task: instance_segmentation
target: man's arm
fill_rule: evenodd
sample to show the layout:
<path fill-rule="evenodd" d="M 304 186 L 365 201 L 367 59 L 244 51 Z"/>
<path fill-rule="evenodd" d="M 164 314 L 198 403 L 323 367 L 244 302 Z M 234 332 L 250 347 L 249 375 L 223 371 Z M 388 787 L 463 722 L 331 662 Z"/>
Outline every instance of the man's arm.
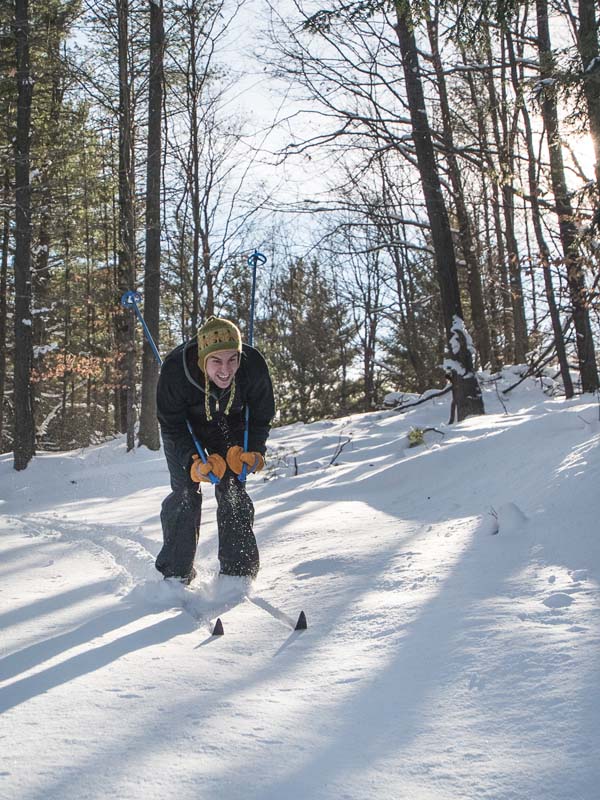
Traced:
<path fill-rule="evenodd" d="M 188 408 L 182 388 L 182 375 L 180 366 L 175 359 L 164 362 L 160 373 L 157 390 L 157 414 L 160 425 L 163 442 L 168 440 L 173 449 L 182 469 L 187 470 L 191 464 L 192 456 L 195 451 L 194 445 L 186 423 Z"/>

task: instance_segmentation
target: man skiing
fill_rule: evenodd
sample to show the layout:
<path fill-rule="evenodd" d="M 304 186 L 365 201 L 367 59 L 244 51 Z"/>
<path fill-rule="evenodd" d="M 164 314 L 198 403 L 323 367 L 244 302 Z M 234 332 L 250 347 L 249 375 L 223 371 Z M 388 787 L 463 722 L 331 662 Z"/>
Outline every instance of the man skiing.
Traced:
<path fill-rule="evenodd" d="M 245 465 L 247 473 L 263 469 L 266 444 L 275 410 L 272 384 L 265 359 L 256 349 L 242 342 L 240 331 L 232 321 L 212 316 L 199 330 L 195 339 L 178 347 L 167 356 L 162 366 L 157 391 L 157 408 L 164 450 L 170 475 L 171 492 L 162 503 L 161 516 L 164 543 L 156 561 L 156 567 L 166 578 L 173 577 L 188 585 L 196 575 L 193 565 L 198 541 L 202 505 L 201 482 L 211 482 L 210 473 L 220 480 L 214 487 L 217 502 L 218 552 L 221 574 L 256 577 L 259 567 L 259 554 L 253 530 L 254 508 L 241 477 Z M 208 455 L 205 464 L 197 455 L 186 419 Z M 243 448 L 245 408 L 249 409 L 249 435 L 247 452 Z"/>

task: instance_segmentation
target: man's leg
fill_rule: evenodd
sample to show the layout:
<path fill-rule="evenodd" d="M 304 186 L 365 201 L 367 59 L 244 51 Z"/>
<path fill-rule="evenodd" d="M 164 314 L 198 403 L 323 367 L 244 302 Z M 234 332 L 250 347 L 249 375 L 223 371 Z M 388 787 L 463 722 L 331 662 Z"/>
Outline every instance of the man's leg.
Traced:
<path fill-rule="evenodd" d="M 193 566 L 198 540 L 201 515 L 202 496 L 198 491 L 199 485 L 192 481 L 187 471 L 182 469 L 173 456 L 169 444 L 165 443 L 165 453 L 170 474 L 172 491 L 163 501 L 161 511 L 161 520 L 164 544 L 156 560 L 156 568 L 166 577 L 177 577 L 189 582 L 194 576 Z"/>
<path fill-rule="evenodd" d="M 221 481 L 215 488 L 215 494 L 218 506 L 217 511 L 217 519 L 219 539 L 219 558 L 222 574 L 255 577 L 259 569 L 259 552 L 253 531 L 254 509 L 252 502 L 242 482 L 228 469 Z"/>

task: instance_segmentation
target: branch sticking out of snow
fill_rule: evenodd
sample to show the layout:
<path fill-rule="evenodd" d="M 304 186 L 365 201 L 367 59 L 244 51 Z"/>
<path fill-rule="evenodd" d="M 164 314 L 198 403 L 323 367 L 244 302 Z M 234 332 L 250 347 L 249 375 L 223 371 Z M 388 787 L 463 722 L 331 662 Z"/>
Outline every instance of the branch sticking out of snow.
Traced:
<path fill-rule="evenodd" d="M 449 384 L 441 390 L 429 390 L 418 397 L 414 394 L 396 393 L 389 393 L 384 399 L 384 405 L 389 406 L 393 406 L 395 411 L 404 411 L 408 409 L 419 405 L 442 396 L 450 392 L 453 387 Z M 412 402 L 404 402 L 409 400 Z"/>

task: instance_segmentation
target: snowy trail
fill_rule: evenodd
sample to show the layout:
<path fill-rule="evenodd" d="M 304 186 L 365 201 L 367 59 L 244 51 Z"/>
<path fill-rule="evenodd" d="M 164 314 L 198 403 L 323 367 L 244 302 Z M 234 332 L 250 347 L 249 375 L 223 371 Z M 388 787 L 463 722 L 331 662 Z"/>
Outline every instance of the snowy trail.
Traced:
<path fill-rule="evenodd" d="M 373 799 L 593 800 L 597 797 L 600 693 L 600 548 L 597 535 L 600 426 L 594 400 L 550 401 L 526 383 L 505 414 L 487 394 L 488 415 L 448 428 L 446 405 L 437 402 L 404 415 L 384 412 L 275 431 L 270 481 L 251 483 L 263 568 L 253 587 L 218 584 L 214 578 L 216 544 L 213 498 L 206 492 L 196 585 L 190 589 L 160 580 L 152 565 L 160 544 L 159 507 L 167 488 L 166 470 L 158 454 L 125 453 L 120 441 L 72 454 L 48 454 L 37 458 L 25 474 L 12 472 L 8 456 L 0 458 L 0 798 L 26 800 L 181 798 L 187 800 Z M 414 426 L 436 427 L 420 448 L 408 449 L 407 432 Z M 310 628 L 300 633 L 292 630 L 300 610 L 306 611 Z M 226 636 L 210 636 L 215 617 L 222 616 Z"/>

